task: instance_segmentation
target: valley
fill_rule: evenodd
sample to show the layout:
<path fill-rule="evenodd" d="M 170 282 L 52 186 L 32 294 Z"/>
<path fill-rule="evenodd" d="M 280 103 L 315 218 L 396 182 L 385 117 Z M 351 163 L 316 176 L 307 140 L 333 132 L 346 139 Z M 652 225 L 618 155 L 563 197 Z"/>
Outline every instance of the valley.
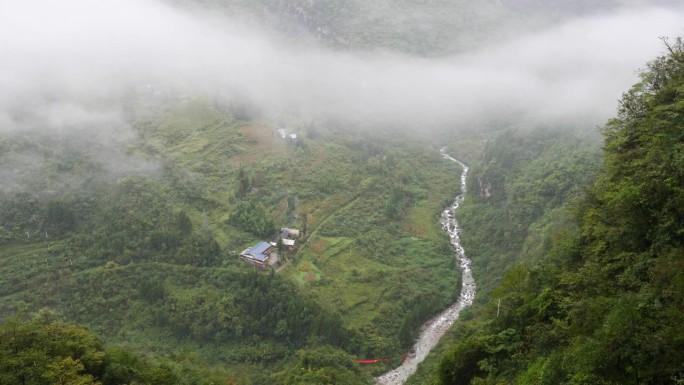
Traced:
<path fill-rule="evenodd" d="M 684 42 L 675 37 L 684 21 L 684 11 L 676 1 L 518 2 L 307 0 L 103 0 L 97 4 L 80 1 L 12 0 L 0 3 L 0 384 L 167 385 L 374 384 L 483 385 L 516 384 L 682 384 L 683 259 L 682 105 Z"/>

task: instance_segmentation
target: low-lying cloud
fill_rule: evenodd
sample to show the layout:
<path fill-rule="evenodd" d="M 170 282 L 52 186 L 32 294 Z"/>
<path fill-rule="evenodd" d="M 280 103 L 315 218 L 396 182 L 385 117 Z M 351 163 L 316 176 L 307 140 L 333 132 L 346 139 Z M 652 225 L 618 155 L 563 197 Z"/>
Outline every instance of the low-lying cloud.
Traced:
<path fill-rule="evenodd" d="M 684 24 L 683 9 L 639 8 L 571 21 L 557 27 L 464 54 L 438 58 L 413 57 L 397 53 L 374 51 L 354 52 L 299 45 L 223 15 L 184 10 L 154 0 L 61 0 L 6 0 L 0 3 L 0 133 L 29 129 L 60 131 L 88 127 L 123 135 L 126 129 L 119 106 L 109 101 L 122 99 L 129 89 L 152 85 L 219 95 L 244 97 L 274 116 L 284 111 L 311 118 L 335 116 L 376 124 L 399 123 L 406 127 L 454 125 L 460 122 L 476 123 L 494 113 L 514 113 L 527 119 L 551 123 L 578 118 L 598 125 L 614 113 L 619 95 L 638 79 L 636 70 L 665 50 L 658 37 L 679 35 Z"/>

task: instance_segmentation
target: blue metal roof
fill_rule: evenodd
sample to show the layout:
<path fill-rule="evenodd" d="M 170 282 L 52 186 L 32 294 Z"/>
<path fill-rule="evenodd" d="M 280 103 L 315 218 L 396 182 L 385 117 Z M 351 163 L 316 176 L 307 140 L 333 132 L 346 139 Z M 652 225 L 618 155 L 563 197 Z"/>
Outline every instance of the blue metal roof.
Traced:
<path fill-rule="evenodd" d="M 256 253 L 261 254 L 269 248 L 273 246 L 270 243 L 262 241 L 249 249 L 251 253 Z"/>
<path fill-rule="evenodd" d="M 242 252 L 251 256 L 255 259 L 262 262 L 266 260 L 269 257 L 263 253 L 271 247 L 273 246 L 270 243 L 262 241 L 254 246 Z"/>

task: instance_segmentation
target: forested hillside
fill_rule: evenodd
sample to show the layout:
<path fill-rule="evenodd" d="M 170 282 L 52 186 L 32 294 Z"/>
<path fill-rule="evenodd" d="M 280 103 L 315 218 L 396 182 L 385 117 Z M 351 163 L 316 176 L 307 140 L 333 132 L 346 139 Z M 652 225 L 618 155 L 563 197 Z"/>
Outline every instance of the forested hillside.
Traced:
<path fill-rule="evenodd" d="M 0 3 L 0 384 L 372 384 L 375 377 L 403 363 L 425 323 L 460 297 L 461 275 L 448 235 L 440 228 L 440 213 L 459 193 L 461 166 L 440 156 L 440 148 L 471 166 L 466 197 L 458 212 L 461 242 L 470 258 L 478 289 L 475 299 L 409 384 L 601 384 L 684 383 L 682 220 L 684 214 L 681 97 L 684 87 L 684 48 L 680 40 L 666 45 L 669 54 L 649 64 L 638 84 L 623 96 L 618 114 L 597 134 L 590 126 L 605 110 L 601 94 L 626 77 L 620 73 L 648 48 L 629 23 L 641 20 L 639 11 L 674 23 L 678 10 L 622 7 L 650 3 L 638 0 L 585 1 L 299 0 L 137 0 L 59 3 L 34 1 Z M 262 264 L 244 255 L 254 245 L 270 245 L 275 254 Z M 620 31 L 636 53 L 622 56 L 611 39 Z M 658 0 L 651 4 L 678 5 L 676 0 Z M 618 11 L 616 18 L 597 16 Z"/>
<path fill-rule="evenodd" d="M 438 0 L 419 1 L 387 0 L 366 1 L 362 0 L 340 1 L 330 0 L 168 0 L 174 3 L 208 9 L 221 9 L 230 14 L 247 14 L 247 19 L 268 20 L 268 26 L 278 33 L 291 38 L 321 40 L 324 44 L 340 49 L 364 50 L 387 49 L 427 56 L 441 55 L 476 49 L 578 17 L 615 10 L 625 6 L 644 5 L 677 5 L 676 0 L 659 0 L 646 2 L 637 0 L 581 1 L 553 1 L 531 0 L 508 1 L 482 0 L 476 2 L 461 0 L 444 1 Z"/>
<path fill-rule="evenodd" d="M 303 375 L 291 369 L 303 365 L 313 371 L 304 378 L 347 378 L 347 383 L 369 382 L 369 371 L 352 365 L 351 358 L 392 357 L 391 365 L 399 362 L 423 321 L 455 299 L 461 283 L 444 234 L 439 231 L 438 215 L 443 205 L 457 193 L 458 167 L 441 159 L 437 148 L 412 136 L 365 132 L 333 122 L 289 120 L 274 122 L 245 115 L 243 107 L 213 103 L 203 97 L 158 96 L 144 91 L 129 100 L 132 125 L 140 139 L 95 153 L 74 141 L 59 141 L 31 132 L 2 135 L 2 159 L 10 164 L 32 158 L 36 167 L 12 169 L 11 184 L 4 184 L 0 197 L 1 309 L 6 318 L 19 311 L 26 316 L 48 306 L 70 322 L 89 326 L 111 345 L 151 355 L 179 371 L 187 364 L 199 372 L 240 383 L 274 383 Z M 259 272 L 238 259 L 237 253 L 261 240 L 276 241 L 279 227 L 299 228 L 304 232 L 295 250 L 282 250 L 280 272 Z M 130 154 L 135 163 L 120 169 L 100 154 Z M 298 135 L 296 139 L 282 138 L 278 127 Z M 306 358 L 320 353 L 329 358 L 319 361 Z"/>
<path fill-rule="evenodd" d="M 16 318 L 7 319 L 0 327 L 0 384 L 30 384 L 34 385 L 75 384 L 85 385 L 96 384 L 156 384 L 160 385 L 185 384 L 208 384 L 217 379 L 200 376 L 196 370 L 188 366 L 182 369 L 176 369 L 150 361 L 125 349 L 115 348 L 106 349 L 98 338 L 86 329 L 65 323 L 49 311 L 43 310 L 26 322 Z"/>
<path fill-rule="evenodd" d="M 438 372 L 440 384 L 481 384 L 508 383 L 531 384 L 680 384 L 684 376 L 682 336 L 684 280 L 682 274 L 682 205 L 684 181 L 682 175 L 682 89 L 684 82 L 684 53 L 681 39 L 667 45 L 668 54 L 650 63 L 641 76 L 642 80 L 623 96 L 617 116 L 602 129 L 604 140 L 603 161 L 593 183 L 576 203 L 560 209 L 569 213 L 553 219 L 545 226 L 522 227 L 526 231 L 534 230 L 540 233 L 527 235 L 527 243 L 538 243 L 536 250 L 516 245 L 520 260 L 510 268 L 488 298 L 488 304 L 458 328 L 459 341 L 443 356 Z M 561 187 L 572 179 L 560 178 L 553 185 Z M 491 246 L 498 250 L 510 250 L 507 244 Z M 504 204 L 499 206 L 501 214 L 507 211 Z M 493 184 L 491 197 L 497 195 Z M 535 196 L 544 197 L 542 189 Z"/>
<path fill-rule="evenodd" d="M 600 156 L 600 145 L 598 135 L 590 129 L 570 128 L 563 130 L 548 128 L 529 129 L 522 127 L 513 127 L 497 132 L 492 132 L 479 159 L 471 159 L 468 196 L 457 215 L 463 228 L 463 245 L 473 262 L 473 272 L 477 281 L 478 291 L 473 308 L 464 310 L 461 319 L 468 322 L 458 322 L 408 383 L 412 384 L 439 383 L 439 362 L 445 351 L 462 342 L 492 316 L 488 307 L 499 302 L 501 280 L 509 267 L 520 264 L 535 266 L 548 257 L 549 248 L 561 235 L 576 229 L 570 207 L 576 204 L 586 188 L 594 179 Z"/>

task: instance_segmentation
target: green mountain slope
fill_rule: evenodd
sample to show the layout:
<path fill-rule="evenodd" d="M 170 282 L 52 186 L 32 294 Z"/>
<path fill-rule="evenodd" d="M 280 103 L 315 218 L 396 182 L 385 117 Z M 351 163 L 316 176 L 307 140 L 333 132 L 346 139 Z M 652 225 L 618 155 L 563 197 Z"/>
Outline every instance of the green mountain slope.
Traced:
<path fill-rule="evenodd" d="M 475 2 L 460 0 L 425 0 L 421 1 L 389 0 L 364 1 L 360 0 L 257 0 L 173 0 L 172 3 L 212 10 L 222 10 L 231 15 L 239 15 L 243 19 L 255 22 L 291 38 L 323 41 L 327 45 L 343 49 L 389 49 L 408 53 L 428 56 L 448 54 L 460 51 L 476 49 L 578 17 L 612 11 L 623 7 L 647 4 L 677 6 L 676 0 L 641 1 L 637 0 L 583 1 L 551 1 L 529 0 L 508 1 L 484 0 Z"/>
<path fill-rule="evenodd" d="M 437 224 L 438 212 L 457 194 L 459 167 L 440 158 L 437 148 L 445 142 L 378 127 L 361 129 L 341 120 L 309 121 L 295 115 L 268 121 L 252 105 L 228 105 L 207 95 L 137 90 L 128 95 L 123 126 L 91 131 L 78 126 L 67 136 L 35 128 L 19 131 L 0 131 L 0 302 L 0 334 L 27 334 L 27 353 L 15 360 L 20 346 L 3 338 L 1 383 L 13 383 L 18 369 L 46 383 L 58 375 L 84 383 L 138 382 L 260 384 L 283 383 L 372 383 L 372 376 L 398 364 L 424 321 L 457 298 L 461 280 L 447 240 Z M 469 182 L 473 192 L 462 209 L 465 248 L 474 260 L 481 304 L 468 312 L 440 348 L 445 357 L 429 361 L 412 383 L 673 383 L 682 380 L 681 353 L 681 184 L 680 107 L 682 46 L 678 43 L 669 57 L 653 62 L 642 83 L 624 97 L 620 115 L 606 127 L 605 166 L 596 174 L 600 154 L 592 137 L 543 130 L 452 133 L 444 138 L 474 166 Z M 619 6 L 627 2 L 506 2 L 296 1 L 184 1 L 266 20 L 288 40 L 305 36 L 342 49 L 388 49 L 425 55 L 450 53 L 576 15 Z M 262 272 L 238 260 L 237 253 L 261 240 L 276 241 L 279 228 L 287 226 L 303 230 L 295 250 L 280 250 L 282 268 Z M 105 344 L 85 330 L 54 320 L 31 320 L 31 314 L 46 308 L 99 334 Z M 45 338 L 53 330 L 67 333 L 66 344 L 80 349 L 75 353 Z M 371 368 L 355 365 L 353 358 L 386 358 L 390 361 Z M 284 139 L 278 129 L 296 134 L 296 139 Z M 593 177 L 599 181 L 580 199 Z"/>
<path fill-rule="evenodd" d="M 458 296 L 459 274 L 437 219 L 442 206 L 457 193 L 459 168 L 441 159 L 436 148 L 416 138 L 388 132 L 362 132 L 335 122 L 268 121 L 239 119 L 242 110 L 193 97 L 163 99 L 141 93 L 130 101 L 131 124 L 138 138 L 107 150 L 135 155 L 145 167 L 118 170 L 106 158 L 69 142 L 44 142 L 18 134 L 3 134 L 4 158 L 29 157 L 42 158 L 39 167 L 20 170 L 12 177 L 22 183 L 6 188 L 0 196 L 0 308 L 5 318 L 18 311 L 31 312 L 49 306 L 70 321 L 89 326 L 111 345 L 124 345 L 178 365 L 191 355 L 193 364 L 205 371 L 214 366 L 228 369 L 226 377 L 241 383 L 271 383 L 271 376 L 312 349 L 332 349 L 325 354 L 342 357 L 391 357 L 394 365 L 414 337 L 421 323 Z M 300 228 L 305 232 L 296 251 L 282 251 L 283 266 L 278 273 L 258 272 L 237 258 L 237 253 L 260 240 L 274 240 L 281 226 Z M 355 383 L 369 381 L 369 372 L 346 364 L 330 370 L 353 375 Z M 284 140 L 277 131 L 278 125 L 299 136 L 296 140 Z M 284 371 L 281 378 L 297 375 Z"/>
<path fill-rule="evenodd" d="M 133 383 L 140 384 L 155 384 L 159 385 L 184 383 L 207 384 L 217 381 L 216 377 L 204 378 L 191 369 L 174 368 L 154 362 L 123 349 L 105 349 L 99 339 L 87 330 L 62 322 L 53 313 L 43 310 L 25 323 L 13 317 L 0 326 L 0 382 L 4 384 L 82 384 L 101 384 L 108 385 Z"/>
<path fill-rule="evenodd" d="M 439 367 L 439 384 L 478 384 L 501 383 L 532 384 L 672 384 L 682 382 L 683 322 L 682 237 L 682 149 L 681 94 L 684 81 L 684 52 L 681 40 L 667 46 L 671 53 L 652 62 L 642 76 L 642 81 L 623 96 L 618 115 L 604 127 L 604 160 L 597 178 L 576 206 L 569 210 L 575 215 L 550 222 L 537 238 L 548 237 L 549 241 L 541 249 L 540 259 L 530 258 L 509 269 L 485 306 L 462 327 L 461 342 L 448 350 Z"/>

